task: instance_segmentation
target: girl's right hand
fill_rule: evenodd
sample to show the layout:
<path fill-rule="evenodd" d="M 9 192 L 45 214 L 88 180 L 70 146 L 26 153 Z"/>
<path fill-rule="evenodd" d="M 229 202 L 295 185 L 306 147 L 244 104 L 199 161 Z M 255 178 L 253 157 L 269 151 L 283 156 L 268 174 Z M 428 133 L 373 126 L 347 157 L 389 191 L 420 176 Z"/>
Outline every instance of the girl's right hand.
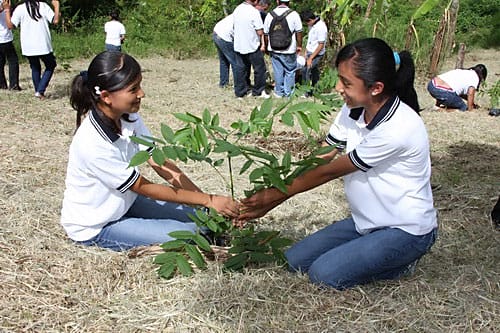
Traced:
<path fill-rule="evenodd" d="M 221 214 L 227 217 L 234 218 L 238 217 L 239 213 L 239 202 L 235 201 L 230 197 L 221 196 L 217 195 L 210 195 L 210 201 L 207 206 L 215 209 Z"/>

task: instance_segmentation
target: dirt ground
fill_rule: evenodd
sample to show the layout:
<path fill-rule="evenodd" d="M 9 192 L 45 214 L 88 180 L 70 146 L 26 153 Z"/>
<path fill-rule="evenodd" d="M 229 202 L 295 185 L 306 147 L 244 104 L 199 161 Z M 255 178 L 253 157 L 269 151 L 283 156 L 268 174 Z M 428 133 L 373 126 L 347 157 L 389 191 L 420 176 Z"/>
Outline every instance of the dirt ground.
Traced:
<path fill-rule="evenodd" d="M 233 274 L 223 273 L 218 264 L 210 264 L 208 269 L 189 278 L 179 277 L 166 281 L 158 278 L 150 257 L 129 260 L 126 254 L 77 246 L 68 240 L 59 223 L 68 149 L 75 126 L 75 113 L 69 105 L 67 88 L 71 78 L 88 65 L 88 59 L 68 63 L 68 70 L 59 65 L 48 91 L 48 98 L 42 102 L 33 96 L 27 63 L 21 67 L 21 92 L 0 91 L 0 117 L 3 128 L 0 134 L 1 173 L 0 178 L 0 332 L 109 332 L 333 332 L 338 331 L 389 332 L 496 332 L 500 326 L 500 232 L 492 227 L 489 214 L 500 193 L 500 117 L 488 116 L 489 98 L 482 94 L 477 99 L 482 108 L 469 112 L 432 112 L 433 101 L 424 89 L 427 78 L 419 77 L 417 86 L 423 117 L 430 135 L 435 204 L 439 212 L 440 236 L 430 253 L 421 260 L 415 275 L 401 281 L 377 283 L 342 292 L 318 288 L 310 284 L 305 276 L 289 273 L 278 267 L 266 267 Z M 231 89 L 218 89 L 218 61 L 213 59 L 179 61 L 161 58 L 138 59 L 144 68 L 143 85 L 146 95 L 140 112 L 154 133 L 159 133 L 159 123 L 164 122 L 175 128 L 179 125 L 171 114 L 178 111 L 199 114 L 206 108 L 219 113 L 224 127 L 239 118 L 246 119 L 253 108 L 263 101 L 255 98 L 236 99 Z M 260 220 L 258 228 L 282 230 L 284 236 L 297 240 L 348 214 L 341 180 L 335 180 L 308 193 L 296 196 Z M 500 78 L 500 59 L 498 50 L 479 50 L 466 54 L 465 67 L 483 62 L 488 68 L 487 84 L 491 85 Z M 227 193 L 225 186 L 213 176 L 213 172 L 193 163 L 181 166 L 205 191 L 215 193 Z M 300 147 L 300 130 L 277 125 L 276 133 L 290 133 L 274 137 L 276 145 L 292 140 Z M 236 186 L 242 193 L 246 183 L 244 179 L 236 179 Z M 442 68 L 453 69 L 454 58 Z"/>

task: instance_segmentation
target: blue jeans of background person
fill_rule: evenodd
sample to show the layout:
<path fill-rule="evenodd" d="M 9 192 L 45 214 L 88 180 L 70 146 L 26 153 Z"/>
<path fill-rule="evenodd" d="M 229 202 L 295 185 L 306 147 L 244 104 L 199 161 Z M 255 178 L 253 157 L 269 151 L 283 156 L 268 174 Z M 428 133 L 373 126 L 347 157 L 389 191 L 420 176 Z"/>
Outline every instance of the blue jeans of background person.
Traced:
<path fill-rule="evenodd" d="M 250 88 L 248 81 L 250 71 L 252 66 L 254 73 L 254 84 L 252 88 L 252 95 L 256 96 L 260 95 L 265 88 L 266 80 L 266 68 L 263 54 L 258 48 L 256 51 L 248 54 L 236 53 L 236 70 L 232 73 L 237 74 L 234 76 L 235 94 L 238 97 L 244 97 Z"/>
<path fill-rule="evenodd" d="M 35 91 L 43 95 L 45 92 L 54 72 L 54 70 L 57 64 L 53 52 L 48 54 L 39 56 L 29 56 L 27 57 L 29 61 L 31 69 L 32 76 L 32 80 L 34 85 Z M 42 76 L 41 61 L 45 64 L 45 69 Z"/>
<path fill-rule="evenodd" d="M 4 71 L 4 67 L 7 60 L 9 69 L 9 88 L 14 88 L 18 87 L 19 83 L 19 64 L 18 57 L 16 51 L 12 42 L 5 43 L 0 43 L 0 88 L 7 89 L 7 84 L 6 79 Z"/>
<path fill-rule="evenodd" d="M 305 85 L 311 83 L 312 88 L 316 85 L 320 78 L 319 64 L 321 60 L 323 57 L 323 55 L 317 55 L 313 60 L 311 66 L 312 67 L 307 67 L 307 63 L 302 70 L 302 83 Z M 308 52 L 307 51 L 306 57 L 306 61 L 308 57 L 309 58 L 312 53 Z"/>
<path fill-rule="evenodd" d="M 340 290 L 377 280 L 396 279 L 405 273 L 409 265 L 417 260 L 427 252 L 436 240 L 437 228 L 425 235 L 415 236 L 397 228 L 387 228 L 379 229 L 363 235 L 357 232 L 352 217 L 344 220 L 334 223 L 296 243 L 285 253 L 291 270 L 307 272 L 312 283 L 325 284 Z"/>
<path fill-rule="evenodd" d="M 296 53 L 290 54 L 284 54 L 275 52 L 271 52 L 271 61 L 273 68 L 275 84 L 274 90 L 277 95 L 282 96 L 290 96 L 293 92 L 295 84 L 295 71 L 297 64 L 297 57 Z"/>
<path fill-rule="evenodd" d="M 108 51 L 116 51 L 121 52 L 121 45 L 119 45 L 105 44 L 105 50 Z"/>
<path fill-rule="evenodd" d="M 191 207 L 171 202 L 156 201 L 143 196 L 139 195 L 127 213 L 119 220 L 107 224 L 98 235 L 89 240 L 77 243 L 90 246 L 93 245 L 119 251 L 127 250 L 138 246 L 162 243 L 173 239 L 168 233 L 181 230 L 188 231 L 195 233 L 198 229 L 196 225 L 188 216 L 188 214 L 195 214 L 195 209 Z"/>
<path fill-rule="evenodd" d="M 216 46 L 219 58 L 220 76 L 219 87 L 225 87 L 229 82 L 229 69 L 231 68 L 233 72 L 233 81 L 235 76 L 236 56 L 234 49 L 234 44 L 225 40 L 221 38 L 214 32 L 213 35 L 213 40 Z"/>
<path fill-rule="evenodd" d="M 435 86 L 432 80 L 430 80 L 427 86 L 427 89 L 431 96 L 436 99 L 439 104 L 443 105 L 448 108 L 458 109 L 462 111 L 467 111 L 467 106 L 463 99 L 452 90 L 448 90 L 441 88 Z"/>

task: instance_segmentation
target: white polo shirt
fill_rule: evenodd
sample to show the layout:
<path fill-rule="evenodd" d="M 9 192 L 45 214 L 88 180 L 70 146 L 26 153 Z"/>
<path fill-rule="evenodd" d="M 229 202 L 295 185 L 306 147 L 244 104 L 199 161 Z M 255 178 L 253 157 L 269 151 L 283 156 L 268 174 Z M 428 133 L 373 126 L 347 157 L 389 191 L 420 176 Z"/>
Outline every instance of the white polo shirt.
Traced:
<path fill-rule="evenodd" d="M 11 20 L 14 26 L 21 28 L 20 35 L 22 54 L 26 56 L 36 56 L 50 54 L 53 50 L 51 40 L 51 36 L 49 28 L 49 23 L 53 22 L 54 13 L 47 3 L 40 1 L 39 3 L 39 11 L 42 18 L 37 21 L 33 20 L 27 10 L 25 2 L 17 6 L 12 14 Z"/>
<path fill-rule="evenodd" d="M 120 22 L 115 20 L 112 20 L 105 23 L 104 28 L 106 35 L 105 44 L 107 44 L 117 46 L 121 46 L 121 36 L 126 34 L 125 26 Z"/>
<path fill-rule="evenodd" d="M 225 41 L 227 42 L 231 42 L 232 44 L 234 37 L 234 30 L 233 25 L 234 21 L 233 18 L 233 14 L 230 14 L 215 24 L 213 31 L 217 34 L 218 38 L 219 37 Z"/>
<path fill-rule="evenodd" d="M 6 23 L 5 14 L 5 10 L 3 10 L 0 14 L 0 44 L 11 42 L 13 41 L 13 34 L 11 30 L 7 27 Z"/>
<path fill-rule="evenodd" d="M 267 49 L 272 52 L 286 54 L 293 54 L 297 51 L 296 38 L 296 32 L 302 32 L 302 22 L 300 16 L 296 11 L 293 11 L 288 14 L 286 18 L 289 28 L 292 33 L 292 41 L 288 49 L 284 50 L 273 50 L 268 42 Z M 273 17 L 273 16 L 269 13 L 268 13 L 264 22 L 264 34 L 268 36 Z M 290 8 L 282 5 L 277 7 L 273 11 L 279 16 L 286 12 Z"/>
<path fill-rule="evenodd" d="M 324 43 L 322 49 L 319 53 L 319 55 L 324 55 L 326 48 L 327 34 L 328 32 L 326 24 L 320 19 L 313 25 L 313 26 L 309 28 L 308 37 L 306 48 L 307 52 L 312 53 L 316 50 L 320 42 Z"/>
<path fill-rule="evenodd" d="M 255 30 L 263 30 L 263 23 L 259 11 L 252 5 L 246 2 L 239 4 L 233 12 L 234 26 L 234 50 L 241 54 L 249 54 L 258 50 L 260 46 L 260 38 Z"/>
<path fill-rule="evenodd" d="M 130 114 L 130 119 L 136 121 L 130 122 L 121 119 L 122 134 L 118 135 L 110 130 L 103 122 L 94 109 L 86 117 L 77 131 L 70 146 L 65 189 L 61 215 L 61 223 L 70 238 L 76 241 L 89 240 L 98 234 L 107 223 L 120 219 L 128 211 L 138 195 L 129 189 L 139 177 L 138 168 L 128 168 L 129 160 L 141 149 L 147 149 L 129 140 L 131 136 L 151 135 L 138 113 Z"/>
<path fill-rule="evenodd" d="M 468 89 L 471 87 L 477 89 L 479 84 L 479 78 L 477 74 L 474 70 L 460 69 L 455 69 L 439 75 L 437 76 L 448 84 L 453 90 L 457 95 L 467 95 Z"/>
<path fill-rule="evenodd" d="M 395 96 L 385 104 L 369 124 L 364 122 L 364 108 L 349 109 L 345 104 L 332 125 L 326 140 L 330 145 L 337 144 L 339 149 L 344 149 L 353 163 L 359 170 L 344 176 L 345 191 L 358 232 L 364 234 L 376 229 L 387 227 L 398 228 L 414 235 L 422 235 L 428 233 L 437 226 L 437 220 L 430 183 L 431 167 L 428 137 L 423 121 L 414 110 L 402 102 Z"/>

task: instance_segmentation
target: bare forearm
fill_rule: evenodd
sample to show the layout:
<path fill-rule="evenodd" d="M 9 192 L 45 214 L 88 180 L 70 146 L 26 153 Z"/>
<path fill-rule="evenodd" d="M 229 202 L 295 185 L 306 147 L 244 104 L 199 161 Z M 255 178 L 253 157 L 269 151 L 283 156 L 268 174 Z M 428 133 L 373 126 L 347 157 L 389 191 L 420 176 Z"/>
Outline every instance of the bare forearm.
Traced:
<path fill-rule="evenodd" d="M 167 160 L 163 166 L 158 165 L 152 159 L 148 162 L 157 173 L 159 175 L 173 186 L 176 188 L 183 189 L 190 191 L 198 192 L 202 192 L 201 189 L 192 182 L 173 162 Z"/>

